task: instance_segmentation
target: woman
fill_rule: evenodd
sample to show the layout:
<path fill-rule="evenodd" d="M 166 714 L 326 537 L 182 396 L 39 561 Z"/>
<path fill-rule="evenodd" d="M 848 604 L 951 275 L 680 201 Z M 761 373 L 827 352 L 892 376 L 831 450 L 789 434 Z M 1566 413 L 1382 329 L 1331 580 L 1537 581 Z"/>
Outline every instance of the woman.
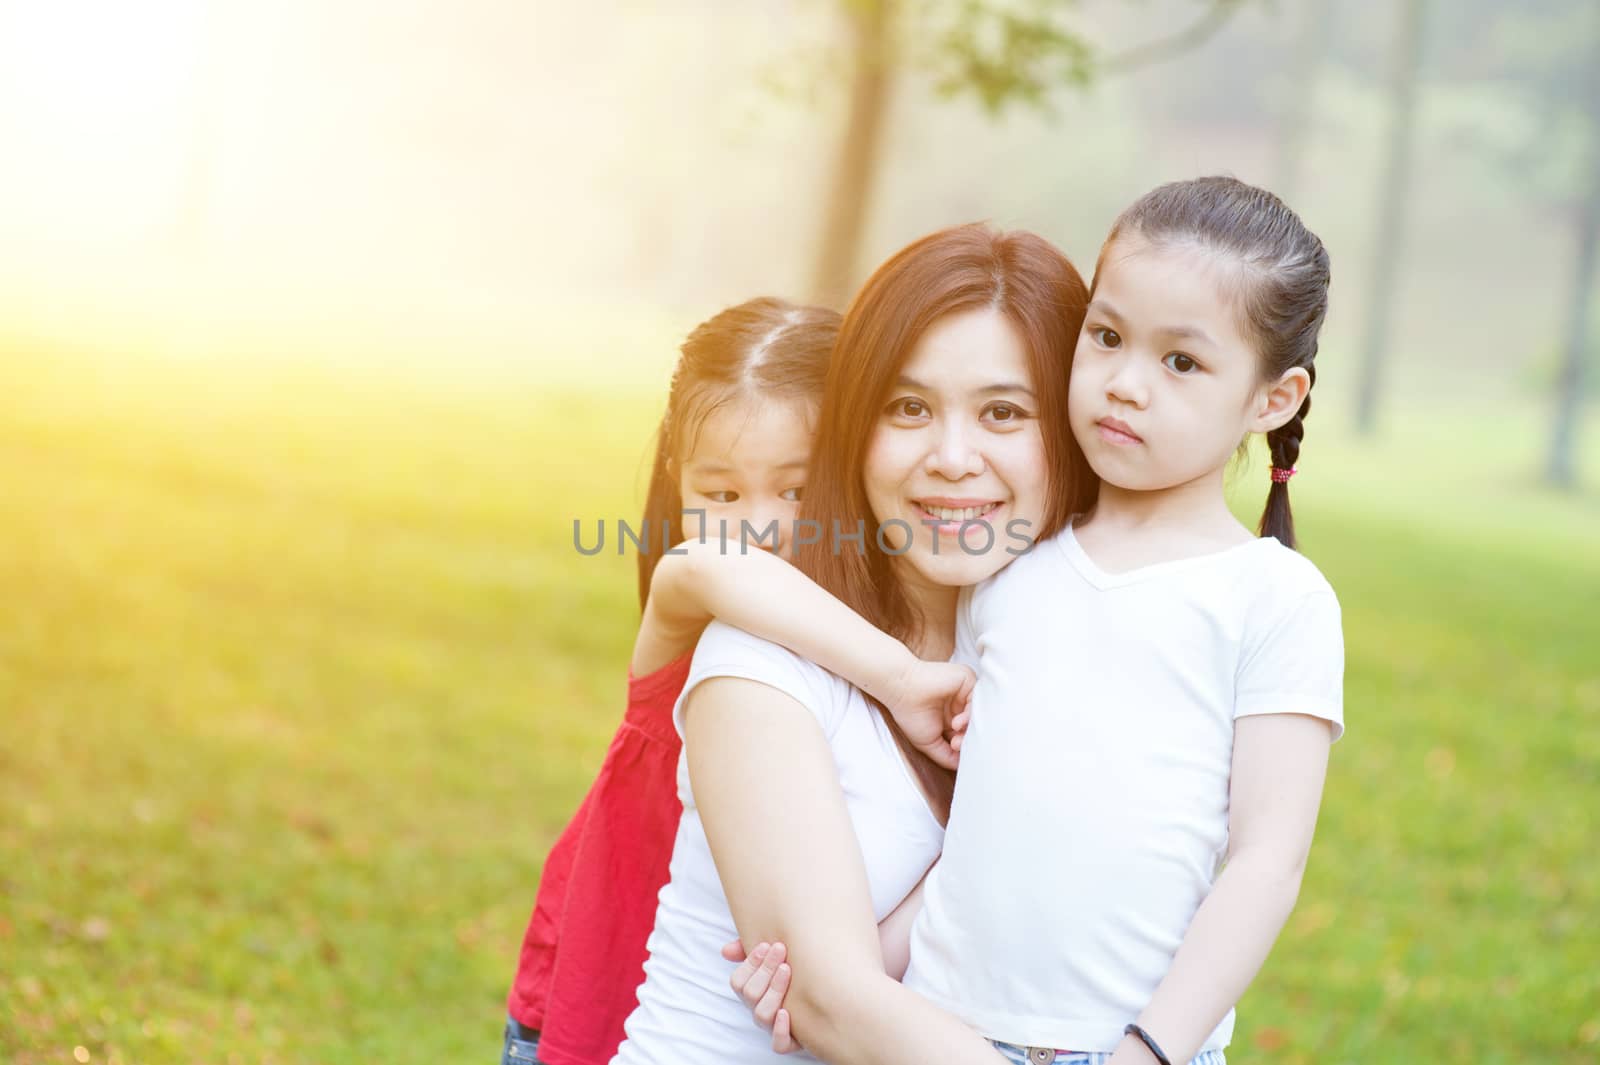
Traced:
<path fill-rule="evenodd" d="M 686 742 L 678 779 L 685 810 L 651 940 L 647 976 L 616 1062 L 759 1061 L 772 1052 L 728 983 L 717 950 L 727 939 L 784 940 L 796 967 L 787 1007 L 812 1050 L 832 1061 L 998 1061 L 982 1037 L 886 976 L 876 926 L 918 883 L 938 852 L 953 779 L 926 758 L 864 693 L 789 651 L 718 623 L 706 630 L 675 715 Z M 1058 251 L 1037 237 L 966 226 L 934 233 L 899 252 L 871 277 L 847 313 L 830 363 L 800 522 L 818 535 L 798 551 L 797 565 L 821 587 L 927 660 L 950 657 L 958 590 L 990 576 L 1012 558 L 1005 535 L 985 536 L 981 527 L 1034 539 L 1050 535 L 1078 508 L 1090 483 L 1064 418 L 1070 355 L 1088 295 L 1078 273 Z"/>

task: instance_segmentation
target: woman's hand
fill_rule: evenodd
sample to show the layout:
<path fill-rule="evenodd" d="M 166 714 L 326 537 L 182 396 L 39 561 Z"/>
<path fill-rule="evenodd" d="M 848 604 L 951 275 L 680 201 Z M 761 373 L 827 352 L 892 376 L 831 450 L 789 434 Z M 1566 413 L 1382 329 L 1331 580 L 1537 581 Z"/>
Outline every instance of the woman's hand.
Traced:
<path fill-rule="evenodd" d="M 782 943 L 761 943 L 747 956 L 740 940 L 733 940 L 722 948 L 722 956 L 730 961 L 741 963 L 730 978 L 730 985 L 752 1011 L 757 1025 L 771 1032 L 773 1050 L 782 1055 L 802 1048 L 800 1043 L 792 1036 L 788 1012 L 782 1006 L 789 987 L 791 971 L 786 961 L 786 946 Z"/>
<path fill-rule="evenodd" d="M 938 764 L 953 769 L 957 767 L 962 737 L 968 718 L 966 710 L 977 677 L 967 666 L 949 662 L 929 662 L 909 656 L 884 689 L 882 700 L 910 741 Z"/>

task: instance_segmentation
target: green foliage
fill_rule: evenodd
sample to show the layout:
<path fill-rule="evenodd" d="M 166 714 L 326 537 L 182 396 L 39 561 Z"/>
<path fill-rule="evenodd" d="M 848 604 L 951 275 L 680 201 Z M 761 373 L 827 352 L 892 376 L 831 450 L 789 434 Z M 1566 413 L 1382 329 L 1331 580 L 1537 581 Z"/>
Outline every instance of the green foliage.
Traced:
<path fill-rule="evenodd" d="M 1074 0 L 1025 0 L 1015 3 L 996 3 L 991 0 L 961 0 L 955 3 L 928 3 L 918 6 L 912 24 L 931 38 L 922 58 L 940 95 L 951 97 L 971 94 L 993 115 L 1013 102 L 1037 108 L 1044 107 L 1049 96 L 1061 86 L 1086 87 L 1095 78 L 1096 48 L 1071 27 L 1066 15 L 1079 6 Z"/>
<path fill-rule="evenodd" d="M 574 555 L 571 519 L 634 515 L 650 430 L 660 410 L 659 376 L 556 387 L 501 366 L 374 370 L 90 359 L 28 353 L 0 354 L 6 489 L 0 496 L 0 593 L 10 607 L 0 633 L 0 1060 L 12 1065 L 68 1062 L 79 1045 L 97 1062 L 421 1063 L 495 1061 L 508 981 L 545 852 L 591 778 L 618 718 L 635 613 L 630 559 Z M 1348 644 L 1348 737 L 1336 746 L 1318 838 L 1298 909 L 1243 1005 L 1232 1060 L 1283 1062 L 1590 1063 L 1600 1048 L 1600 878 L 1592 797 L 1600 780 L 1600 513 L 1595 494 L 1556 497 L 1526 487 L 1528 416 L 1504 406 L 1449 415 L 1421 404 L 1380 449 L 1312 429 L 1294 489 L 1306 548 L 1341 592 Z M 1237 476 L 1240 513 L 1260 507 L 1261 462 Z"/>
<path fill-rule="evenodd" d="M 1200 44 L 1224 25 L 1236 10 L 1256 0 L 1194 0 L 1198 11 L 1193 23 L 1174 33 L 1121 50 L 1111 50 L 1091 39 L 1081 28 L 1082 0 L 836 0 L 843 10 L 858 17 L 865 8 L 888 4 L 892 20 L 891 55 L 864 57 L 863 61 L 900 65 L 930 79 L 936 94 L 948 99 L 971 97 L 992 117 L 1014 105 L 1049 113 L 1053 94 L 1064 88 L 1085 89 L 1105 75 L 1126 72 L 1170 57 Z M 835 48 L 812 46 L 801 63 L 786 62 L 770 68 L 762 80 L 774 94 L 792 99 L 817 99 L 823 79 L 837 79 L 850 64 Z"/>

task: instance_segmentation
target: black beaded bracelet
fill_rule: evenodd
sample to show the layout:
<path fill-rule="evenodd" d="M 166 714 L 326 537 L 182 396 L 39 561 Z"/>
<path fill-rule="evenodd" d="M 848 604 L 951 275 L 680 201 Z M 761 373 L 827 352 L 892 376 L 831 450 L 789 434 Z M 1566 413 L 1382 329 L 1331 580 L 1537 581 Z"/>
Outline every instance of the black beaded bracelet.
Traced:
<path fill-rule="evenodd" d="M 1129 1023 L 1124 1030 L 1124 1035 L 1133 1035 L 1140 1039 L 1161 1065 L 1172 1065 L 1171 1061 L 1151 1035 L 1137 1023 Z"/>

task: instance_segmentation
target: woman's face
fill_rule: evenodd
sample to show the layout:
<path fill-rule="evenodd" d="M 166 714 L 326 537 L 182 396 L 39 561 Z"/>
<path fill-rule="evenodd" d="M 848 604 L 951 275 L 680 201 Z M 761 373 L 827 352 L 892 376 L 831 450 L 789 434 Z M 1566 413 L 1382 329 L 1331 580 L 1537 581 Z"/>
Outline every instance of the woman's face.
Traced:
<path fill-rule="evenodd" d="M 897 554 L 902 578 L 945 587 L 971 585 L 992 575 L 1028 546 L 1042 525 L 1049 477 L 1031 374 L 1023 341 L 1007 318 L 992 308 L 955 312 L 935 321 L 916 342 L 885 399 L 867 451 L 863 475 L 866 494 L 887 549 Z"/>

